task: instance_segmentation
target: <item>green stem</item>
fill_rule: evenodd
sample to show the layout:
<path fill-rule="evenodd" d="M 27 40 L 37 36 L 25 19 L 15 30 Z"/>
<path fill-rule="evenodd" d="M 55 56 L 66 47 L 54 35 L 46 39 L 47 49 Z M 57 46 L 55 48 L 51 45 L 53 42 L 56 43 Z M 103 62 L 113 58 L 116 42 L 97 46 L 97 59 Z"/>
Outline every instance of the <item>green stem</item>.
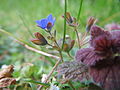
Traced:
<path fill-rule="evenodd" d="M 67 83 L 71 86 L 72 90 L 76 90 L 70 81 Z"/>
<path fill-rule="evenodd" d="M 54 41 L 58 48 L 59 48 L 59 52 L 62 62 L 63 62 L 62 50 L 58 44 L 54 36 Z M 52 38 L 53 36 L 51 33 L 51 32 L 48 33 L 51 35 Z"/>
<path fill-rule="evenodd" d="M 83 0 L 81 0 L 79 10 L 77 18 L 77 20 L 78 22 L 80 17 L 82 6 Z"/>
<path fill-rule="evenodd" d="M 48 43 L 47 45 L 52 46 L 50 47 L 54 47 L 52 45 Z"/>
<path fill-rule="evenodd" d="M 30 35 L 34 38 L 34 37 L 30 29 L 27 24 L 26 25 L 25 18 L 20 14 L 18 14 L 21 20 L 26 28 Z"/>
<path fill-rule="evenodd" d="M 69 54 L 71 53 L 67 52 L 68 56 L 73 59 L 75 59 Z"/>
<path fill-rule="evenodd" d="M 64 18 L 65 16 L 64 21 L 64 30 L 63 41 L 62 48 L 63 50 L 65 40 L 66 30 L 66 18 L 67 6 L 67 0 L 65 0 L 65 7 Z"/>
<path fill-rule="evenodd" d="M 47 83 L 44 83 L 37 81 L 29 79 L 24 79 L 24 81 L 29 82 L 36 84 L 42 85 L 46 87 L 47 87 L 51 86 Z"/>
<path fill-rule="evenodd" d="M 81 48 L 80 44 L 80 40 L 78 32 L 76 28 L 73 30 L 75 30 L 77 37 L 79 49 Z"/>
<path fill-rule="evenodd" d="M 52 33 L 51 32 L 47 32 L 49 33 L 51 37 L 55 38 L 54 39 L 55 44 L 57 45 L 59 49 L 61 49 L 56 40 L 55 37 L 54 37 L 53 37 Z"/>
<path fill-rule="evenodd" d="M 31 45 L 22 39 L 19 38 L 11 33 L 6 31 L 7 30 L 0 29 L 0 33 L 1 32 L 9 36 L 10 36 L 19 41 L 32 47 Z"/>

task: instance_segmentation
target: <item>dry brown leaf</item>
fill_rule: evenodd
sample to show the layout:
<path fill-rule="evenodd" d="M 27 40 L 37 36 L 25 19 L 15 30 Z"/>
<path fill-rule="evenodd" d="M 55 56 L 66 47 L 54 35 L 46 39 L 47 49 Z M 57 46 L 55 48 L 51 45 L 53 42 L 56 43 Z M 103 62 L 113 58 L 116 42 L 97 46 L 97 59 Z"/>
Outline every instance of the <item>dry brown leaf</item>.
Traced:
<path fill-rule="evenodd" d="M 1 79 L 0 80 L 0 88 L 6 87 L 10 85 L 12 85 L 16 83 L 16 79 L 12 78 L 3 78 Z"/>
<path fill-rule="evenodd" d="M 14 66 L 13 65 L 9 65 L 9 66 L 5 68 L 0 71 L 0 79 L 7 77 L 11 77 L 12 72 L 13 74 L 14 68 L 13 70 Z"/>

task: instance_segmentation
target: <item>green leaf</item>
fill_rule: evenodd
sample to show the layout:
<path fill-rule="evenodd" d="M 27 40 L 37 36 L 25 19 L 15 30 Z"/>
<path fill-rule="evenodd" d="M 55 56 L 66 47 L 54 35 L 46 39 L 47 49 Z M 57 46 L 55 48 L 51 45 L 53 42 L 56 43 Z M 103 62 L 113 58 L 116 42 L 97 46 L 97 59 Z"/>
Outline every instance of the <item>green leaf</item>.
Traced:
<path fill-rule="evenodd" d="M 24 79 L 25 82 L 28 82 L 36 84 L 42 85 L 46 87 L 49 87 L 51 85 L 47 83 L 44 83 L 37 81 L 29 79 Z"/>
<path fill-rule="evenodd" d="M 29 83 L 32 89 L 33 90 L 37 90 L 37 85 L 36 85 L 33 83 Z"/>

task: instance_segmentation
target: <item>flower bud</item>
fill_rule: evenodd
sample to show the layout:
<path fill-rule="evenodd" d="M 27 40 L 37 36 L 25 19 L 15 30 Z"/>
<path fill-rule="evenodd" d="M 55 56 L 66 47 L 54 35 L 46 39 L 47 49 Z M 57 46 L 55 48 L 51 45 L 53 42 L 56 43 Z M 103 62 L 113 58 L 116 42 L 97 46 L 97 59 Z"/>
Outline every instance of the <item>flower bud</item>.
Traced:
<path fill-rule="evenodd" d="M 68 36 L 67 35 L 65 40 L 67 41 L 64 42 L 63 51 L 68 52 L 73 48 L 75 41 L 76 40 L 70 40 L 72 39 Z M 59 46 L 62 47 L 63 38 L 62 40 L 61 38 L 58 42 Z"/>
<path fill-rule="evenodd" d="M 36 38 L 35 39 L 31 39 L 32 42 L 37 45 L 44 45 L 48 44 L 46 39 L 38 32 L 34 33 L 34 34 Z"/>
<path fill-rule="evenodd" d="M 75 43 L 75 40 L 71 40 L 70 49 L 69 49 L 70 51 L 73 47 Z"/>
<path fill-rule="evenodd" d="M 69 52 L 69 45 L 66 43 L 65 42 L 63 49 L 65 52 Z"/>
<path fill-rule="evenodd" d="M 78 24 L 76 18 L 72 17 L 69 12 L 66 12 L 66 19 L 64 15 L 63 18 L 65 18 L 67 22 L 68 25 L 74 27 L 78 26 Z"/>
<path fill-rule="evenodd" d="M 93 17 L 90 17 L 87 22 L 86 29 L 87 32 L 89 32 L 91 28 L 92 24 L 93 26 L 95 22 L 96 23 L 97 20 Z"/>

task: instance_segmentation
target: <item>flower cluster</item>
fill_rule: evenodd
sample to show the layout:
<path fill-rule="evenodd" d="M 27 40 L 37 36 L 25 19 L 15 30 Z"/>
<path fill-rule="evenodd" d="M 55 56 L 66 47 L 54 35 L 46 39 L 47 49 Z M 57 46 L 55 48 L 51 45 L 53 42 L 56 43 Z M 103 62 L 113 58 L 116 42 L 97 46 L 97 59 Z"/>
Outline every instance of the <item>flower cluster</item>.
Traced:
<path fill-rule="evenodd" d="M 55 21 L 55 17 L 54 19 L 51 13 L 50 15 L 48 15 L 46 19 L 36 20 L 37 26 L 41 28 L 42 29 L 43 29 L 48 32 L 50 33 L 51 30 L 54 25 Z M 31 43 L 32 42 L 37 45 L 43 45 L 41 46 L 45 45 L 49 45 L 47 41 L 44 37 L 43 35 L 38 32 L 36 32 L 35 34 L 34 32 L 34 36 L 37 38 L 31 39 Z"/>
<path fill-rule="evenodd" d="M 120 35 L 120 31 L 118 30 L 113 30 L 109 31 L 105 30 L 98 26 L 94 25 L 93 25 L 90 30 L 90 34 L 91 38 L 90 39 L 90 47 L 88 48 L 83 48 L 77 51 L 76 56 L 76 61 L 81 62 L 89 67 L 89 73 L 91 77 L 92 77 L 95 82 L 100 84 L 102 88 L 104 88 L 106 90 L 120 90 L 120 70 L 119 72 L 120 66 Z"/>
<path fill-rule="evenodd" d="M 60 51 L 62 47 L 63 41 L 63 39 L 60 39 L 58 42 L 56 39 L 56 29 L 53 34 L 52 31 L 51 33 L 52 27 L 53 27 L 55 22 L 55 18 L 52 18 L 54 17 L 50 14 L 51 15 L 48 15 L 46 19 L 36 20 L 37 26 L 38 26 L 42 29 L 43 29 L 49 33 L 49 36 L 46 38 L 54 42 L 56 44 L 53 45 L 49 44 L 47 40 L 45 39 L 43 35 L 38 32 L 34 33 L 34 35 L 36 38 L 31 39 L 31 42 L 37 45 L 42 45 L 40 46 L 48 45 L 52 47 L 52 48 L 57 50 Z M 64 38 L 66 39 L 64 43 L 63 48 L 62 50 L 68 53 L 69 53 L 69 52 L 73 47 L 75 43 L 75 40 L 71 40 L 71 38 L 69 37 Z M 69 14 L 69 18 L 68 15 L 67 15 L 66 19 L 67 17 L 67 21 L 69 21 L 73 19 L 68 12 L 67 14 Z M 73 23 L 73 21 L 70 22 Z"/>

